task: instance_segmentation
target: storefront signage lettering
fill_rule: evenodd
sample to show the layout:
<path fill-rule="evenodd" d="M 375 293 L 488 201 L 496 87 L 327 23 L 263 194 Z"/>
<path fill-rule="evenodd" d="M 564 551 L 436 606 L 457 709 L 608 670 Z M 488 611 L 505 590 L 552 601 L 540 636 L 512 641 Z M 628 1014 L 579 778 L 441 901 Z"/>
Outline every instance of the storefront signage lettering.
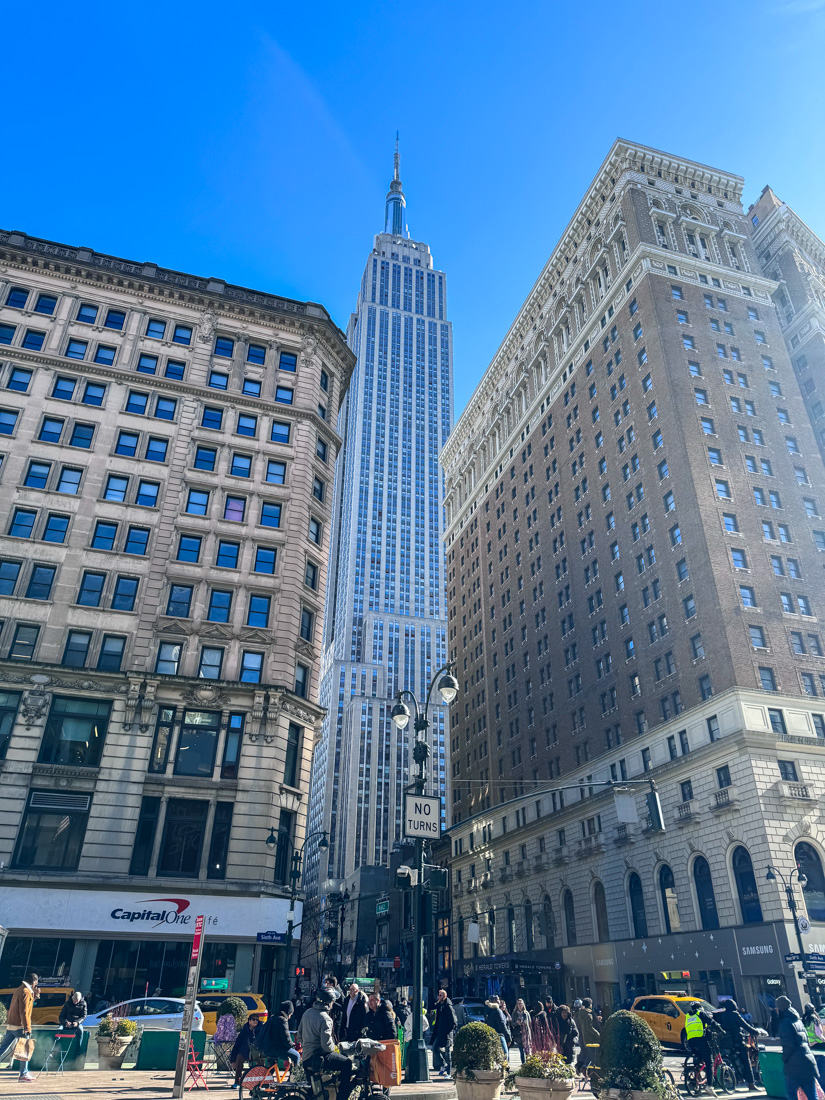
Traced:
<path fill-rule="evenodd" d="M 152 899 L 145 904 L 165 902 L 175 907 L 173 909 L 157 910 L 148 909 L 128 910 L 118 907 L 111 911 L 111 917 L 116 920 L 141 921 L 149 921 L 155 925 L 164 924 L 171 924 L 185 926 L 191 921 L 191 915 L 184 911 L 189 908 L 190 902 L 185 899 L 167 898 L 165 899 Z"/>
<path fill-rule="evenodd" d="M 769 945 L 743 946 L 741 949 L 742 954 L 746 956 L 755 955 L 772 955 L 774 951 L 773 945 L 768 944 Z"/>

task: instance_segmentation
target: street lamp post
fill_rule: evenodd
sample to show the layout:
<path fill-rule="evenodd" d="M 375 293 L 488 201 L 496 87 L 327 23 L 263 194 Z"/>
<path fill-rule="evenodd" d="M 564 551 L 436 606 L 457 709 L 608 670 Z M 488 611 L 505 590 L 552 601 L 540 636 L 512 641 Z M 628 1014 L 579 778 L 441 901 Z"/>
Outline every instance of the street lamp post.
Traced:
<path fill-rule="evenodd" d="M 416 938 L 413 954 L 412 1037 L 407 1052 L 406 1081 L 411 1082 L 429 1082 L 429 1069 L 422 1028 L 423 966 L 424 951 L 423 922 L 425 892 L 423 883 L 424 867 L 424 839 L 415 837 L 415 863 L 416 877 L 413 908 Z M 424 795 L 427 775 L 426 766 L 429 755 L 429 744 L 426 737 L 429 724 L 427 716 L 433 690 L 439 677 L 444 674 L 438 684 L 438 690 L 445 704 L 451 703 L 458 693 L 459 685 L 452 673 L 453 662 L 449 662 L 436 672 L 430 684 L 423 709 L 419 705 L 415 695 L 407 689 L 399 692 L 390 716 L 400 731 L 405 729 L 411 716 L 409 709 L 403 700 L 409 697 L 414 707 L 414 728 L 413 759 L 416 766 L 416 776 L 412 786 L 416 794 Z"/>
<path fill-rule="evenodd" d="M 303 843 L 299 849 L 292 848 L 290 872 L 290 906 L 288 915 L 286 941 L 281 982 L 281 1000 L 288 999 L 290 987 L 290 974 L 294 925 L 295 905 L 299 889 L 304 852 L 309 841 L 319 837 L 318 852 L 328 851 L 329 845 L 326 830 L 314 832 L 306 836 Z M 270 827 L 270 833 L 265 842 L 269 850 L 278 850 L 279 838 L 274 827 Z"/>
<path fill-rule="evenodd" d="M 798 866 L 793 869 L 788 879 L 775 867 L 768 865 L 766 869 L 766 881 L 771 882 L 775 881 L 777 876 L 781 879 L 785 889 L 787 904 L 793 920 L 798 946 L 803 973 L 806 973 L 805 951 L 800 928 L 797 903 L 792 884 L 794 874 L 799 884 L 803 889 L 807 884 L 807 878 Z M 809 995 L 818 999 L 818 994 L 812 994 L 808 984 L 807 977 L 804 981 L 805 988 Z"/>
<path fill-rule="evenodd" d="M 348 889 L 344 888 L 340 895 L 338 921 L 339 926 L 338 963 L 338 980 L 340 985 L 343 985 L 344 973 L 344 959 L 343 955 L 344 937 L 344 923 L 346 910 L 346 906 L 350 897 Z"/>

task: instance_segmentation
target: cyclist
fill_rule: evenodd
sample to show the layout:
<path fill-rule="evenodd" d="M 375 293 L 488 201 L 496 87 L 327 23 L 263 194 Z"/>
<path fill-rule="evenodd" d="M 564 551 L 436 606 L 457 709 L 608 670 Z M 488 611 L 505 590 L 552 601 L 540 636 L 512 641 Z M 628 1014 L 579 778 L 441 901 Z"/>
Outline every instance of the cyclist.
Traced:
<path fill-rule="evenodd" d="M 340 1073 L 340 1082 L 338 1088 L 338 1100 L 347 1100 L 352 1090 L 353 1063 L 350 1059 L 337 1052 L 335 1046 L 330 1008 L 334 1001 L 333 993 L 324 989 L 316 994 L 314 1005 L 303 1014 L 295 1037 L 303 1045 L 302 1062 L 310 1072 L 319 1072 L 322 1068 L 330 1072 Z"/>
<path fill-rule="evenodd" d="M 744 1043 L 742 1033 L 744 1032 L 755 1037 L 766 1037 L 766 1033 L 763 1029 L 754 1027 L 747 1023 L 739 1012 L 736 1002 L 729 998 L 725 1000 L 723 1010 L 716 1013 L 718 1021 L 725 1032 L 730 1046 L 731 1055 L 736 1060 L 732 1063 L 734 1069 L 739 1068 L 740 1073 L 750 1090 L 754 1089 L 753 1075 L 747 1048 Z"/>
<path fill-rule="evenodd" d="M 693 1054 L 696 1061 L 705 1064 L 705 1077 L 708 1087 L 712 1087 L 714 1058 L 707 1035 L 713 1033 L 721 1034 L 723 1030 L 715 1020 L 704 1010 L 699 1002 L 692 1002 L 687 1008 L 685 1023 L 686 1040 L 689 1051 Z"/>

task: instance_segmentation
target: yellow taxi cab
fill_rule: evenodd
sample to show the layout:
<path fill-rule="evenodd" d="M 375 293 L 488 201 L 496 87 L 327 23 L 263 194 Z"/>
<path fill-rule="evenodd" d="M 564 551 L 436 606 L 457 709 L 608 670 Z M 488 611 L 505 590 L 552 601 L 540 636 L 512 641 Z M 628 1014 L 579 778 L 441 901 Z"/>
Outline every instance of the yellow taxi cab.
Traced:
<path fill-rule="evenodd" d="M 683 991 L 675 991 L 662 994 L 637 997 L 632 1006 L 631 1010 L 647 1022 L 660 1042 L 666 1045 L 684 1046 L 686 1038 L 685 1021 L 688 1006 L 696 1002 L 711 1015 L 716 1011 L 712 1005 L 698 997 L 689 995 Z"/>
<path fill-rule="evenodd" d="M 208 1036 L 214 1035 L 217 1025 L 217 1012 L 224 1001 L 229 998 L 238 998 L 244 1003 L 249 1013 L 256 1013 L 264 1024 L 268 1018 L 268 1011 L 261 995 L 252 993 L 238 993 L 201 991 L 198 995 L 198 1002 L 204 1016 L 203 1029 Z"/>
<path fill-rule="evenodd" d="M 72 987 L 39 987 L 38 996 L 32 1008 L 32 1025 L 57 1025 L 59 1021 L 59 1014 L 64 1004 L 71 996 L 74 991 Z M 8 1011 L 15 989 L 0 989 L 0 1001 Z"/>

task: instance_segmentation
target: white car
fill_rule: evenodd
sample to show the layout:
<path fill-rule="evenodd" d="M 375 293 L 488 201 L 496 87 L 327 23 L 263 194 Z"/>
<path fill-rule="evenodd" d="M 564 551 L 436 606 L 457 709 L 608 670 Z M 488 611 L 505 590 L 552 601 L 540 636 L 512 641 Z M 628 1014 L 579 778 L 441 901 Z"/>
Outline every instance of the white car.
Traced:
<path fill-rule="evenodd" d="M 83 1022 L 85 1028 L 99 1025 L 105 1017 L 125 1017 L 146 1028 L 166 1030 L 181 1030 L 185 1000 L 161 997 L 144 997 L 118 1003 L 100 1012 L 88 1015 Z M 193 1030 L 203 1030 L 203 1012 L 196 1001 L 193 1019 Z"/>

